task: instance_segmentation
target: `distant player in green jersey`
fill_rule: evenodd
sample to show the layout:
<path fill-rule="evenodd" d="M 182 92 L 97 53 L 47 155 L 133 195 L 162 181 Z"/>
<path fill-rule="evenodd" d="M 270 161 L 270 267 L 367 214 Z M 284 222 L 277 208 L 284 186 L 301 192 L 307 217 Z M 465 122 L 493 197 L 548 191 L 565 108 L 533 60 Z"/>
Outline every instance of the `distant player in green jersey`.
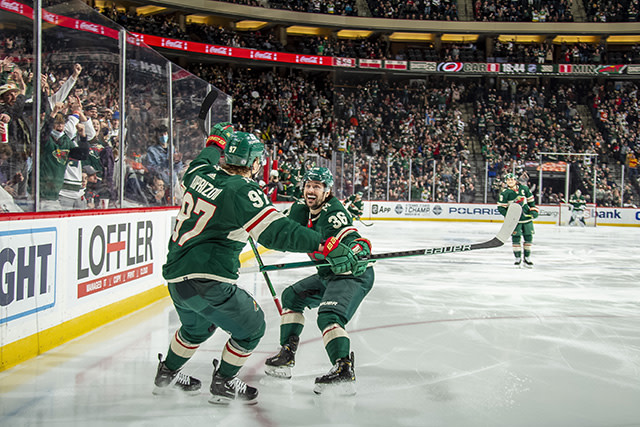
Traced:
<path fill-rule="evenodd" d="M 530 190 L 526 185 L 520 184 L 512 173 L 507 173 L 504 177 L 506 184 L 506 188 L 500 193 L 498 203 L 498 208 L 501 214 L 505 216 L 508 208 L 511 203 L 519 203 L 523 208 L 519 223 L 516 227 L 512 235 L 513 252 L 516 259 L 515 265 L 520 267 L 522 260 L 522 256 L 521 239 L 524 239 L 524 266 L 528 268 L 533 268 L 533 263 L 530 258 L 534 232 L 533 219 L 538 218 L 539 210 L 535 205 L 535 200 Z"/>
<path fill-rule="evenodd" d="M 347 198 L 345 202 L 345 206 L 350 214 L 352 215 L 354 219 L 360 219 L 364 212 L 364 203 L 362 199 L 363 195 L 363 191 L 358 191 Z"/>
<path fill-rule="evenodd" d="M 234 400 L 255 404 L 258 391 L 238 378 L 237 374 L 264 334 L 265 324 L 263 311 L 250 294 L 235 285 L 240 265 L 239 256 L 246 244 L 249 236 L 269 248 L 298 252 L 320 251 L 338 272 L 358 266 L 355 256 L 348 257 L 350 249 L 344 245 L 322 245 L 323 239 L 320 233 L 295 223 L 276 210 L 252 178 L 261 168 L 264 145 L 252 134 L 234 131 L 227 123 L 213 128 L 217 135 L 190 165 L 183 178 L 184 196 L 169 244 L 169 252 L 162 273 L 168 284 L 168 289 L 182 325 L 174 334 L 164 361 L 161 354 L 155 381 L 154 395 L 176 390 L 192 394 L 199 394 L 201 381 L 180 372 L 181 368 L 192 356 L 201 343 L 205 342 L 219 328 L 231 335 L 222 352 L 221 362 L 215 359 L 209 403 L 226 404 Z M 218 164 L 223 146 L 225 159 Z"/>
<path fill-rule="evenodd" d="M 571 217 L 569 221 L 569 225 L 575 225 L 586 226 L 584 215 L 586 206 L 586 201 L 579 188 L 570 198 L 569 203 L 571 206 Z"/>
<path fill-rule="evenodd" d="M 326 267 L 318 267 L 317 273 L 301 280 L 285 289 L 282 294 L 283 313 L 281 317 L 280 336 L 281 349 L 278 354 L 267 359 L 265 372 L 269 375 L 284 378 L 291 378 L 291 368 L 295 363 L 295 356 L 305 319 L 303 313 L 306 308 L 318 308 L 317 325 L 322 333 L 324 346 L 333 367 L 328 373 L 315 379 L 314 393 L 320 394 L 327 389 L 333 389 L 342 394 L 355 394 L 354 356 L 350 349 L 350 340 L 345 327 L 374 284 L 374 272 L 368 261 L 361 259 L 355 268 L 339 273 Z M 362 238 L 352 223 L 352 219 L 340 201 L 332 194 L 333 178 L 329 168 L 310 168 L 303 177 L 303 199 L 293 203 L 288 216 L 295 221 L 321 233 L 324 238 L 333 238 L 348 246 L 353 253 L 360 257 L 371 253 L 371 245 L 367 239 Z M 313 258 L 319 258 L 317 254 L 309 254 Z"/>

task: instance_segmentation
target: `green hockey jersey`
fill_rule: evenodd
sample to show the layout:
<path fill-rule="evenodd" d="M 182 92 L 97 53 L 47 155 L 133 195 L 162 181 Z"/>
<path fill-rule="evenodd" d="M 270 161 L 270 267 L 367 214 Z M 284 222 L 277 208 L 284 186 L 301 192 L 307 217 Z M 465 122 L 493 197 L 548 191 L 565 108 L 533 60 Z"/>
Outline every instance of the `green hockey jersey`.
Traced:
<path fill-rule="evenodd" d="M 356 201 L 356 195 L 354 194 L 348 197 L 345 203 L 348 211 L 353 217 L 358 218 L 363 215 L 364 211 L 364 203 L 362 199 Z"/>
<path fill-rule="evenodd" d="M 304 225 L 320 233 L 323 241 L 331 237 L 335 237 L 340 241 L 348 246 L 356 239 L 361 237 L 356 229 L 352 224 L 352 217 L 348 213 L 340 201 L 332 195 L 323 205 L 319 214 L 313 216 L 304 200 L 297 201 L 291 207 L 288 214 L 289 218 L 299 224 Z M 325 277 L 333 274 L 329 266 L 317 268 L 320 276 Z"/>
<path fill-rule="evenodd" d="M 584 211 L 586 207 L 586 202 L 585 197 L 581 195 L 579 196 L 575 194 L 573 194 L 570 199 L 568 203 L 572 205 L 574 211 Z"/>
<path fill-rule="evenodd" d="M 526 186 L 521 184 L 517 184 L 517 188 L 515 191 L 509 188 L 507 188 L 500 193 L 498 203 L 498 209 L 503 216 L 506 215 L 509 204 L 519 197 L 524 195 L 525 201 L 519 223 L 523 223 L 530 222 L 537 217 L 538 209 L 535 204 L 535 199 L 529 188 Z"/>
<path fill-rule="evenodd" d="M 218 166 L 219 154 L 217 148 L 207 147 L 191 164 L 183 178 L 184 196 L 169 243 L 169 250 L 166 263 L 163 267 L 163 276 L 169 282 L 178 282 L 190 279 L 207 279 L 230 283 L 236 282 L 240 265 L 239 256 L 246 244 L 249 236 L 266 247 L 277 250 L 297 252 L 311 252 L 317 250 L 322 241 L 320 234 L 290 220 L 274 207 L 255 181 L 238 175 L 229 174 Z"/>

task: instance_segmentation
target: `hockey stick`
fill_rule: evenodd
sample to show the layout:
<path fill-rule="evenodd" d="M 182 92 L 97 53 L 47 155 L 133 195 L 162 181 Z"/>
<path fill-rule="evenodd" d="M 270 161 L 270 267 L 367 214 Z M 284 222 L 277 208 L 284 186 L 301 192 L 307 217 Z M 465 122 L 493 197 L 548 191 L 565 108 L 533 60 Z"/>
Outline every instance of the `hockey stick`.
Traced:
<path fill-rule="evenodd" d="M 363 221 L 358 217 L 357 220 L 364 225 L 364 226 L 369 227 L 373 225 L 373 223 L 368 224 Z"/>
<path fill-rule="evenodd" d="M 522 208 L 519 204 L 513 203 L 509 207 L 502 226 L 495 237 L 487 241 L 471 244 L 452 245 L 432 248 L 377 254 L 372 254 L 361 259 L 373 261 L 384 259 L 424 255 L 434 255 L 448 253 L 466 252 L 474 250 L 494 248 L 502 246 L 510 237 L 518 223 L 522 212 Z M 328 266 L 329 264 L 319 261 L 303 261 L 297 262 L 268 265 L 264 265 L 260 267 L 260 272 L 308 267 Z"/>
<path fill-rule="evenodd" d="M 219 95 L 219 90 L 214 88 L 207 94 L 201 105 L 200 110 L 198 116 L 198 124 L 201 130 L 205 135 L 209 135 L 209 130 L 205 128 L 205 121 L 208 113 L 211 107 L 218 97 Z"/>
<path fill-rule="evenodd" d="M 262 271 L 262 269 L 264 266 L 257 247 L 253 239 L 249 236 L 248 240 L 254 253 L 256 259 L 265 279 L 266 282 L 279 313 L 279 315 L 282 315 L 282 307 L 271 282 L 266 271 Z"/>

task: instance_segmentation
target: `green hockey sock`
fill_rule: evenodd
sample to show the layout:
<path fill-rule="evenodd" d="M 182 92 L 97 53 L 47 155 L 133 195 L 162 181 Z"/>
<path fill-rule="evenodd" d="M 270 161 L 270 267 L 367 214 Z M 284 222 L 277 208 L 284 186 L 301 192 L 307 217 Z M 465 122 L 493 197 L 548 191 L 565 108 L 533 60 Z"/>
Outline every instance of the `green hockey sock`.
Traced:
<path fill-rule="evenodd" d="M 350 349 L 350 342 L 349 338 L 345 337 L 340 337 L 331 340 L 325 347 L 327 353 L 332 363 L 335 363 L 338 359 L 348 357 Z"/>
<path fill-rule="evenodd" d="M 169 348 L 166 358 L 164 362 L 166 367 L 170 370 L 173 371 L 180 369 L 190 358 L 184 358 L 179 356 L 170 349 Z"/>
<path fill-rule="evenodd" d="M 222 360 L 219 368 L 218 373 L 221 377 L 226 378 L 234 377 L 239 371 L 241 367 L 233 365 Z"/>
<path fill-rule="evenodd" d="M 280 326 L 280 345 L 282 346 L 288 344 L 288 340 L 290 336 L 295 335 L 300 336 L 303 329 L 304 325 L 299 323 L 288 323 Z"/>

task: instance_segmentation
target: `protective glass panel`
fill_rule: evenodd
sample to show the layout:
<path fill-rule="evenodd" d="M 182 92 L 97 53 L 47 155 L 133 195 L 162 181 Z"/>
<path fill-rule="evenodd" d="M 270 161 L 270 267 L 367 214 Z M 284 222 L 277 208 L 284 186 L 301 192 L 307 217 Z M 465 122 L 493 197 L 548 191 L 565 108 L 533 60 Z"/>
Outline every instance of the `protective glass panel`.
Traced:
<path fill-rule="evenodd" d="M 33 21 L 31 17 L 32 4 L 29 0 L 22 3 L 6 2 L 0 10 L 0 35 L 3 43 L 0 43 L 0 85 L 2 89 L 0 108 L 1 119 L 0 124 L 0 212 L 33 211 L 35 207 L 33 193 L 34 178 L 33 159 L 33 107 L 30 100 L 33 93 Z"/>
<path fill-rule="evenodd" d="M 170 204 L 171 188 L 177 185 L 177 179 L 173 172 L 174 167 L 181 169 L 179 155 L 175 149 L 171 150 L 169 134 L 169 61 L 143 44 L 127 43 L 126 50 L 127 65 L 126 70 L 126 113 L 123 157 L 124 161 L 124 194 L 125 206 L 154 206 Z"/>
<path fill-rule="evenodd" d="M 171 64 L 172 111 L 173 115 L 172 130 L 174 150 L 173 169 L 175 178 L 174 183 L 178 182 L 191 161 L 199 154 L 203 147 L 207 136 L 212 126 L 217 123 L 230 121 L 230 112 L 231 98 L 206 82 L 175 64 Z M 181 204 L 181 189 L 179 185 L 174 185 L 173 191 L 174 197 L 173 204 Z M 208 111 L 201 111 L 204 102 L 209 103 L 213 98 L 213 102 Z M 207 97 L 209 91 L 213 92 L 211 96 Z"/>
<path fill-rule="evenodd" d="M 41 99 L 43 118 L 40 146 L 40 210 L 65 210 L 106 207 L 115 200 L 114 165 L 119 128 L 118 96 L 119 66 L 118 27 L 82 2 L 50 2 L 44 4 L 42 32 L 42 57 L 43 85 L 47 96 Z"/>
<path fill-rule="evenodd" d="M 2 84 L 17 84 L 17 90 L 5 90 L 2 96 L 15 98 L 0 104 L 8 120 L 6 132 L 0 132 L 7 141 L 0 146 L 0 179 L 4 185 L 0 198 L 3 211 L 62 210 L 97 208 L 165 205 L 180 203 L 178 179 L 185 166 L 196 156 L 203 144 L 211 123 L 230 120 L 230 98 L 207 83 L 178 67 L 130 35 L 121 43 L 120 39 L 126 34 L 120 27 L 82 2 L 44 1 L 42 13 L 42 83 L 40 139 L 39 147 L 35 147 L 33 110 L 39 97 L 34 91 L 34 32 L 32 3 L 6 3 L 0 11 L 2 22 L 12 23 L 0 27 L 4 42 L 1 46 Z M 203 99 L 211 90 L 218 94 L 213 103 L 202 110 Z"/>

